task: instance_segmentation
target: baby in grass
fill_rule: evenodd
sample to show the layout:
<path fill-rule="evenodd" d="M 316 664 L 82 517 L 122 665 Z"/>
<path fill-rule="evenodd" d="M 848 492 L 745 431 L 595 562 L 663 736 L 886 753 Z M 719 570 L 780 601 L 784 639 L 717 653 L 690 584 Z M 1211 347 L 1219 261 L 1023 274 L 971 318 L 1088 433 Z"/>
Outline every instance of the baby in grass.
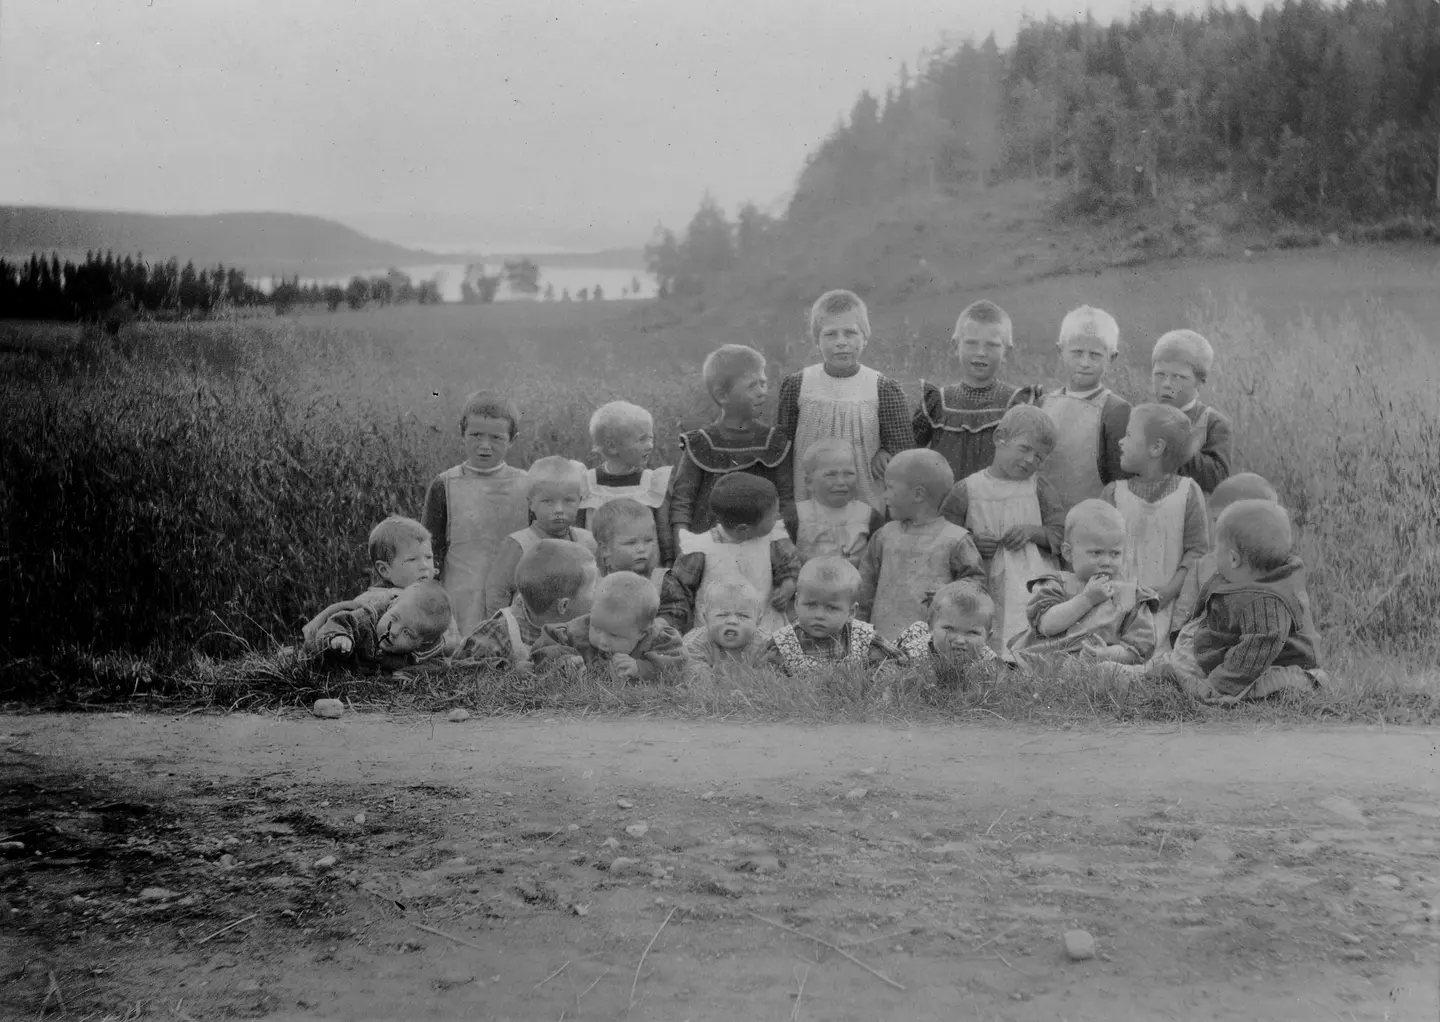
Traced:
<path fill-rule="evenodd" d="M 762 662 L 791 675 L 800 675 L 844 666 L 871 668 L 903 658 L 898 648 L 880 636 L 871 624 L 857 619 L 861 581 L 860 573 L 848 560 L 838 557 L 819 557 L 809 561 L 800 569 L 795 600 L 796 621 L 773 632 L 762 654 Z"/>
<path fill-rule="evenodd" d="M 762 599 L 760 593 L 749 582 L 742 579 L 723 579 L 707 585 L 704 594 L 705 612 L 703 624 L 686 634 L 683 641 L 686 652 L 697 667 L 708 668 L 712 671 L 734 665 L 752 665 L 758 662 L 769 636 L 759 628 Z"/>
<path fill-rule="evenodd" d="M 438 659 L 444 654 L 446 633 L 451 623 L 451 607 L 445 591 L 437 582 L 427 578 L 404 588 L 388 590 L 382 598 L 331 607 L 322 620 L 317 619 L 306 626 L 305 649 L 337 665 L 389 672 L 419 663 Z"/>
<path fill-rule="evenodd" d="M 619 679 L 641 681 L 657 680 L 670 673 L 682 670 L 688 662 L 679 632 L 658 617 L 659 596 L 650 580 L 627 570 L 607 574 L 595 585 L 590 613 L 562 624 L 546 625 L 532 652 L 537 671 L 556 664 L 570 670 L 605 666 Z"/>
<path fill-rule="evenodd" d="M 945 660 L 983 662 L 995 662 L 1001 659 L 989 645 L 995 608 L 991 597 L 971 580 L 949 583 L 936 591 L 929 601 L 929 619 L 915 622 L 901 634 L 897 644 L 902 653 L 912 661 Z"/>

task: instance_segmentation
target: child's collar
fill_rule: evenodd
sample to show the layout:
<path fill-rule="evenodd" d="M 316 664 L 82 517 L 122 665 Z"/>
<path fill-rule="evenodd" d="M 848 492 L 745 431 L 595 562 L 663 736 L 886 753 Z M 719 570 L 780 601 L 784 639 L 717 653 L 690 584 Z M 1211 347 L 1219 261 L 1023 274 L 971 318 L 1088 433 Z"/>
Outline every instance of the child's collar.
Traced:
<path fill-rule="evenodd" d="M 836 378 L 849 378 L 858 374 L 862 368 L 862 364 L 857 360 L 852 367 L 841 369 L 834 369 L 827 363 L 822 361 L 822 367 L 826 375 Z"/>
<path fill-rule="evenodd" d="M 1178 408 L 1178 410 L 1187 414 L 1196 407 L 1199 402 L 1198 393 L 1184 406 Z"/>
<path fill-rule="evenodd" d="M 1079 399 L 1088 399 L 1093 397 L 1100 393 L 1104 388 L 1104 384 L 1101 383 L 1086 391 L 1078 391 L 1071 387 L 1067 384 L 1063 391 L 1067 396 Z"/>
<path fill-rule="evenodd" d="M 476 468 L 467 461 L 462 464 L 462 470 L 469 474 L 485 476 L 493 475 L 505 467 L 507 463 L 502 462 L 491 468 L 487 469 Z"/>

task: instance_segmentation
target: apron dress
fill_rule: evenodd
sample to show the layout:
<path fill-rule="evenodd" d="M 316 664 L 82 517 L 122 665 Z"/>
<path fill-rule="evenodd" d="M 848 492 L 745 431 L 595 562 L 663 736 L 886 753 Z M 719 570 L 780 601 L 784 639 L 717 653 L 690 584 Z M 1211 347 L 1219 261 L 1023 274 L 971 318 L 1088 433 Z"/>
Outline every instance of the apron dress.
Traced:
<path fill-rule="evenodd" d="M 862 365 L 855 375 L 844 378 L 831 377 L 821 363 L 804 368 L 798 401 L 798 413 L 793 458 L 796 501 L 809 497 L 803 467 L 804 452 L 818 440 L 835 438 L 850 442 L 856 451 L 859 470 L 857 484 L 858 498 L 884 514 L 885 509 L 883 489 L 873 478 L 870 467 L 880 448 L 878 371 Z"/>
<path fill-rule="evenodd" d="M 501 607 L 487 608 L 485 604 L 485 586 L 488 570 L 503 540 L 512 533 L 527 527 L 529 516 L 525 471 L 503 463 L 493 472 L 480 473 L 460 465 L 443 473 L 447 503 L 448 548 L 444 564 L 442 582 L 451 602 L 453 623 L 460 636 L 468 635 L 479 624 Z"/>
<path fill-rule="evenodd" d="M 598 484 L 597 472 L 594 468 L 587 470 L 587 493 L 579 506 L 581 510 L 592 511 L 617 498 L 630 498 L 653 510 L 659 508 L 664 501 L 672 469 L 669 465 L 658 469 L 647 469 L 642 472 L 640 483 L 634 486 L 613 486 Z"/>
<path fill-rule="evenodd" d="M 737 543 L 724 541 L 718 527 L 701 534 L 680 531 L 680 554 L 701 553 L 705 554 L 705 568 L 697 590 L 693 621 L 704 621 L 707 609 L 706 588 L 710 583 L 720 580 L 745 580 L 760 594 L 762 611 L 758 624 L 759 629 L 768 633 L 787 625 L 787 617 L 769 604 L 773 586 L 771 543 L 779 539 L 790 539 L 783 523 L 778 522 L 770 535 Z"/>
<path fill-rule="evenodd" d="M 870 614 L 871 622 L 881 637 L 893 642 L 914 622 L 929 619 L 927 598 L 942 586 L 952 581 L 951 554 L 957 542 L 970 539 L 968 531 L 942 517 L 923 525 L 915 526 L 892 522 L 883 529 L 883 554 Z"/>
<path fill-rule="evenodd" d="M 869 538 L 870 523 L 874 508 L 864 500 L 852 500 L 844 508 L 832 508 L 813 499 L 797 501 L 796 508 L 798 523 L 797 548 L 804 561 L 823 556 L 839 556 L 858 566 Z"/>
<path fill-rule="evenodd" d="M 1082 500 L 1099 497 L 1104 486 L 1099 470 L 1100 442 L 1102 414 L 1109 390 L 1102 386 L 1096 394 L 1086 397 L 1076 397 L 1062 390 L 1045 395 L 1039 405 L 1055 422 L 1057 439 L 1055 448 L 1038 473 L 1054 486 L 1066 511 Z"/>
<path fill-rule="evenodd" d="M 1027 629 L 1028 581 L 1055 572 L 1058 568 L 1034 543 L 1028 543 L 1022 550 L 1014 551 L 1001 547 L 986 562 L 989 592 L 995 605 L 990 647 L 998 652 L 1004 651 L 1011 640 Z M 967 525 L 972 533 L 999 537 L 1015 525 L 1040 525 L 1041 519 L 1036 477 L 1018 481 L 996 479 L 988 471 L 974 474 L 963 481 L 968 495 Z"/>
<path fill-rule="evenodd" d="M 1180 477 L 1181 481 L 1172 492 L 1153 504 L 1132 493 L 1127 480 L 1115 483 L 1115 503 L 1126 523 L 1126 543 L 1122 576 L 1155 592 L 1167 584 L 1180 564 L 1184 551 L 1185 510 L 1191 487 L 1199 485 L 1187 477 Z M 1171 619 L 1177 604 L 1173 603 L 1155 611 L 1156 653 L 1168 651 Z"/>

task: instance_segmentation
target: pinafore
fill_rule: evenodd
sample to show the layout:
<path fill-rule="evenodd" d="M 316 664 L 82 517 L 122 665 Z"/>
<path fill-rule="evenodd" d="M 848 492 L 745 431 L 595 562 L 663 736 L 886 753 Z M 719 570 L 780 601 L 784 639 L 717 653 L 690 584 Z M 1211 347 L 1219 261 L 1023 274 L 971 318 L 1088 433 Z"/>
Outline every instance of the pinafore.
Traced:
<path fill-rule="evenodd" d="M 969 538 L 968 531 L 942 517 L 921 525 L 892 522 L 876 535 L 884 535 L 882 557 L 870 614 L 871 622 L 881 637 L 893 642 L 915 621 L 928 619 L 927 597 L 942 586 L 952 581 L 951 554 L 956 542 Z"/>
<path fill-rule="evenodd" d="M 1026 608 L 1029 596 L 1027 584 L 1030 580 L 1056 571 L 1058 566 L 1034 544 L 1029 542 L 1019 552 L 999 547 L 993 556 L 985 560 L 989 592 L 995 605 L 990 646 L 997 651 L 1005 651 L 1011 639 L 1027 629 Z M 1036 477 L 1018 481 L 997 479 L 988 470 L 973 474 L 963 481 L 968 495 L 967 525 L 972 533 L 999 537 L 1016 525 L 1037 526 L 1042 523 Z"/>
<path fill-rule="evenodd" d="M 810 445 L 822 439 L 840 439 L 851 443 L 856 450 L 859 469 L 857 483 L 858 497 L 883 513 L 884 509 L 883 488 L 877 485 L 869 468 L 880 449 L 878 371 L 863 365 L 853 377 L 835 378 L 825 372 L 823 363 L 804 368 L 798 400 L 798 416 L 794 446 L 795 499 L 802 500 L 809 496 L 804 476 L 803 455 Z"/>
<path fill-rule="evenodd" d="M 1103 387 L 1089 397 L 1075 397 L 1063 389 L 1045 395 L 1038 404 L 1056 424 L 1056 447 L 1043 464 L 1039 473 L 1055 487 L 1063 507 L 1067 510 L 1083 500 L 1099 497 L 1104 486 L 1099 470 L 1100 440 L 1103 408 L 1111 391 Z"/>
<path fill-rule="evenodd" d="M 442 582 L 451 602 L 454 625 L 462 637 L 499 609 L 485 606 L 485 586 L 488 569 L 504 539 L 512 533 L 526 527 L 529 516 L 524 470 L 505 464 L 490 472 L 479 472 L 462 464 L 444 472 L 447 512 L 448 547 L 445 558 Z"/>
<path fill-rule="evenodd" d="M 798 523 L 797 548 L 803 560 L 824 556 L 839 556 L 847 559 L 857 566 L 869 537 L 870 520 L 874 510 L 870 504 L 862 500 L 853 500 L 842 508 L 832 508 L 813 499 L 797 501 L 796 508 Z"/>
<path fill-rule="evenodd" d="M 770 535 L 737 543 L 725 541 L 718 527 L 701 534 L 690 533 L 682 530 L 680 534 L 680 554 L 701 553 L 705 554 L 705 568 L 697 590 L 694 621 L 704 621 L 707 607 L 705 591 L 709 584 L 718 580 L 745 580 L 760 593 L 762 612 L 757 626 L 763 631 L 772 632 L 786 625 L 788 620 L 783 613 L 770 606 L 773 578 L 771 559 L 771 542 L 789 538 L 783 523 L 777 523 Z"/>
<path fill-rule="evenodd" d="M 1115 503 L 1126 523 L 1126 546 L 1122 571 L 1123 577 L 1153 591 L 1157 591 L 1168 583 L 1179 566 L 1184 550 L 1185 511 L 1191 487 L 1199 487 L 1192 478 L 1180 477 L 1181 481 L 1173 491 L 1152 504 L 1132 492 L 1126 480 L 1115 483 Z M 1168 650 L 1171 618 L 1176 605 L 1172 603 L 1155 611 L 1156 653 Z"/>

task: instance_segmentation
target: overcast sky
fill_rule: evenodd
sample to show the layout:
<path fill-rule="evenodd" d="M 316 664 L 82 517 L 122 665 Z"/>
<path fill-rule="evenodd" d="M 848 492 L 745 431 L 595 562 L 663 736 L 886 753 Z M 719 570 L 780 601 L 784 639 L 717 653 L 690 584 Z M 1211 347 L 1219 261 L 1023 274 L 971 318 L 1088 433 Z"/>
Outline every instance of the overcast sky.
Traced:
<path fill-rule="evenodd" d="M 0 202 L 167 212 L 279 210 L 332 216 L 376 236 L 407 243 L 502 248 L 591 248 L 642 243 L 657 220 L 681 227 L 707 188 L 730 210 L 746 198 L 768 205 L 785 197 L 807 151 L 867 87 L 878 93 L 942 35 L 1012 38 L 1023 8 L 1006 0 L 488 0 L 389 0 L 3 0 L 0 4 Z M 1025 11 L 1069 17 L 1085 10 L 1073 0 L 1030 0 Z M 1102 23 L 1129 11 L 1131 0 L 1092 0 L 1088 8 Z"/>

